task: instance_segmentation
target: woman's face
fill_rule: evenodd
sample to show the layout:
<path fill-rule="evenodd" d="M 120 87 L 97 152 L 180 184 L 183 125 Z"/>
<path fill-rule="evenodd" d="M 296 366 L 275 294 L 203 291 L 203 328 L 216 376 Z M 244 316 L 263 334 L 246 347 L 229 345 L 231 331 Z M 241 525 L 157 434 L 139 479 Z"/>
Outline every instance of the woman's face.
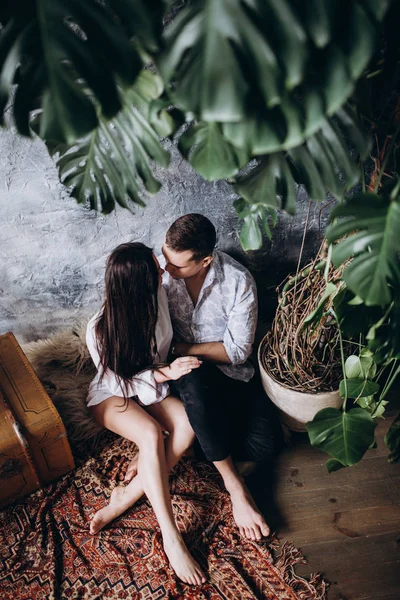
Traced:
<path fill-rule="evenodd" d="M 157 257 L 153 254 L 153 258 L 156 265 L 158 271 L 158 275 L 159 287 L 161 287 L 162 281 L 162 277 L 165 271 L 160 267 Z"/>

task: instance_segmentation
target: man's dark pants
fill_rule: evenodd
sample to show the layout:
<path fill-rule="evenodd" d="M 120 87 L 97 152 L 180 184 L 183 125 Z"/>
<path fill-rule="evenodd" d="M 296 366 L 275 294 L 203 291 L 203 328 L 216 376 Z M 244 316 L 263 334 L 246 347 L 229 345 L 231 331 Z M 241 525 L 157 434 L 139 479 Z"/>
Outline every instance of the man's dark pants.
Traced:
<path fill-rule="evenodd" d="M 183 402 L 190 422 L 206 458 L 212 462 L 222 460 L 231 455 L 234 461 L 253 461 L 259 463 L 269 463 L 282 443 L 282 430 L 273 407 L 262 387 L 258 372 L 248 383 L 227 377 L 217 366 L 205 362 L 201 367 L 173 383 L 172 392 L 179 396 Z"/>

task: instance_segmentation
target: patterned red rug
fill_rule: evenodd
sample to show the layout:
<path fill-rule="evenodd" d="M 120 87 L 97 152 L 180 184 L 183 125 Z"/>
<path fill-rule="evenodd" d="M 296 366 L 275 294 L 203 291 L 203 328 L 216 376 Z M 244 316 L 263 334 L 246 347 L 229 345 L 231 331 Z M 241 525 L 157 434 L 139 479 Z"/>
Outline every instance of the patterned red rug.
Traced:
<path fill-rule="evenodd" d="M 322 600 L 326 598 L 325 583 L 318 575 L 308 581 L 295 575 L 292 567 L 303 560 L 300 553 L 289 544 L 284 544 L 279 557 L 277 541 L 253 542 L 241 539 L 234 524 L 227 493 L 223 490 L 219 476 L 211 465 L 190 459 L 183 459 L 171 474 L 171 488 L 174 512 L 178 525 L 191 552 L 207 573 L 208 582 L 199 587 L 192 587 L 181 583 L 168 565 L 163 549 L 159 529 L 149 502 L 145 498 L 94 538 L 88 531 L 89 521 L 95 512 L 104 505 L 110 494 L 113 479 L 120 473 L 132 451 L 132 447 L 128 442 L 117 440 L 106 446 L 96 458 L 90 458 L 79 468 L 56 483 L 32 495 L 23 502 L 0 513 L 0 600 L 126 599 L 139 600 L 160 600 L 166 598 L 193 600 L 248 600 L 252 599 L 289 600 Z"/>

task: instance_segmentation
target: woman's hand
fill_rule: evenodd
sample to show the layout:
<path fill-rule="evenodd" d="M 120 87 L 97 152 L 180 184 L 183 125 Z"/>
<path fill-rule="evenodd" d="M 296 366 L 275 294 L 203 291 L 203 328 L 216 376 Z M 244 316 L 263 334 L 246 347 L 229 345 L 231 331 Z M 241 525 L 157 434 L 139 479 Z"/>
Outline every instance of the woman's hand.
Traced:
<path fill-rule="evenodd" d="M 176 380 L 189 373 L 194 369 L 199 368 L 203 362 L 196 357 L 192 356 L 185 356 L 175 359 L 167 368 L 163 369 L 164 373 L 168 378 L 172 380 Z"/>

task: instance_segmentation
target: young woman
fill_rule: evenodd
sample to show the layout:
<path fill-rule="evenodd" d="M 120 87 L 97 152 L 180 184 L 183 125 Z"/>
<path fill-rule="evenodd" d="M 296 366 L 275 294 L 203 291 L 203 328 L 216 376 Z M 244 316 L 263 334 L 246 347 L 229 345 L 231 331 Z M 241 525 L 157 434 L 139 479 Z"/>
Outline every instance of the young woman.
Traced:
<path fill-rule="evenodd" d="M 197 585 L 205 581 L 204 575 L 197 563 L 188 552 L 174 520 L 169 491 L 168 474 L 195 439 L 181 401 L 169 394 L 168 380 L 176 380 L 200 366 L 200 361 L 193 357 L 182 357 L 165 366 L 172 335 L 172 330 L 165 291 L 161 287 L 162 270 L 151 250 L 141 243 L 126 243 L 117 247 L 108 258 L 105 279 L 105 297 L 102 309 L 89 321 L 86 339 L 89 350 L 98 371 L 88 390 L 88 405 L 96 420 L 112 431 L 136 443 L 139 450 L 136 475 L 127 486 L 114 488 L 109 505 L 97 512 L 90 524 L 91 534 L 96 533 L 109 522 L 121 514 L 145 493 L 152 505 L 160 526 L 165 551 L 172 567 L 181 581 Z M 169 434 L 165 441 L 163 431 Z"/>

